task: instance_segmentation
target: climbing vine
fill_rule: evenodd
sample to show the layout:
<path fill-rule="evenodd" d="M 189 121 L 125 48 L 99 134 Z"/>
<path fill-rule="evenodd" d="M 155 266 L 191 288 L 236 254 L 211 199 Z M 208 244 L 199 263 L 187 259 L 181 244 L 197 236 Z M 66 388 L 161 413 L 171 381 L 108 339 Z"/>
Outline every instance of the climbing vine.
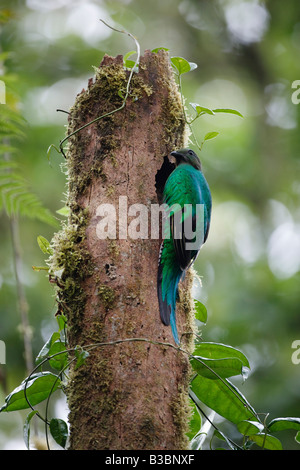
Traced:
<path fill-rule="evenodd" d="M 154 341 L 144 338 L 129 338 L 68 348 L 65 335 L 66 319 L 62 314 L 57 316 L 58 328 L 47 341 L 36 358 L 36 366 L 25 380 L 7 396 L 0 412 L 8 412 L 26 409 L 31 409 L 24 423 L 24 438 L 27 448 L 30 449 L 30 423 L 33 417 L 39 418 L 45 424 L 45 435 L 48 449 L 50 449 L 49 438 L 49 431 L 55 442 L 65 449 L 67 444 L 68 434 L 68 427 L 66 422 L 58 418 L 49 419 L 48 413 L 50 400 L 54 392 L 58 390 L 64 390 L 68 382 L 67 372 L 71 364 L 75 363 L 75 368 L 83 367 L 91 351 L 96 348 L 115 347 L 119 344 L 127 342 L 143 342 L 150 343 L 158 347 L 171 348 L 189 357 L 194 373 L 191 381 L 190 396 L 194 411 L 190 426 L 190 446 L 193 451 L 201 449 L 206 438 L 208 430 L 207 423 L 213 428 L 213 432 L 210 436 L 210 446 L 215 438 L 221 439 L 229 449 L 248 449 L 255 444 L 265 449 L 276 450 L 282 449 L 281 441 L 273 435 L 274 432 L 292 429 L 297 432 L 296 438 L 299 442 L 300 430 L 300 418 L 277 418 L 267 421 L 268 414 L 257 413 L 237 387 L 230 382 L 228 378 L 239 375 L 246 378 L 246 370 L 250 368 L 247 357 L 239 350 L 227 345 L 202 341 L 198 335 L 195 342 L 195 350 L 192 354 L 180 347 L 167 342 Z M 217 413 L 235 425 L 237 430 L 240 434 L 240 439 L 233 439 L 218 428 L 213 422 L 213 413 Z M 195 313 L 197 321 L 203 326 L 206 316 L 206 307 L 195 299 Z M 45 413 L 44 415 L 34 407 L 46 400 Z M 208 417 L 203 410 L 203 404 L 211 408 L 212 412 Z M 52 370 L 43 370 L 47 365 Z"/>
<path fill-rule="evenodd" d="M 118 90 L 118 96 L 123 100 L 120 106 L 98 117 L 75 130 L 64 138 L 60 142 L 59 148 L 53 144 L 49 146 L 47 154 L 49 159 L 50 152 L 53 147 L 66 158 L 63 146 L 65 142 L 69 139 L 74 135 L 89 126 L 102 119 L 122 110 L 125 107 L 127 99 L 130 93 L 130 86 L 133 74 L 138 72 L 138 68 L 140 59 L 140 45 L 136 39 L 131 33 L 124 30 L 120 30 L 108 25 L 105 21 L 101 19 L 100 21 L 113 30 L 123 34 L 126 34 L 134 40 L 136 47 L 136 51 L 132 51 L 128 53 L 124 56 L 124 67 L 131 70 L 130 72 L 126 87 L 125 93 L 123 96 L 122 90 Z M 137 53 L 137 57 L 135 61 L 129 60 L 130 55 Z"/>

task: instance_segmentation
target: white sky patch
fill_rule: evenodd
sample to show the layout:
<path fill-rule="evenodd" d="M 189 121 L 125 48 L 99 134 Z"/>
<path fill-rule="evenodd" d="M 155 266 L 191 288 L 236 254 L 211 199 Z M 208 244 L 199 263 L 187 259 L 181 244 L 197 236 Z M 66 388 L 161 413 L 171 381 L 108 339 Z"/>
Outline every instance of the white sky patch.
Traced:
<path fill-rule="evenodd" d="M 235 40 L 243 44 L 248 44 L 258 42 L 262 39 L 268 28 L 270 15 L 265 7 L 256 1 L 247 1 L 238 3 L 233 1 L 227 6 L 225 6 L 225 17 L 228 29 Z"/>
<path fill-rule="evenodd" d="M 291 99 L 291 95 L 290 84 L 288 87 L 282 83 L 275 83 L 267 86 L 265 90 L 265 95 L 267 99 L 267 102 L 265 107 L 267 115 L 267 122 L 269 125 L 279 127 L 285 129 L 293 129 L 297 127 L 297 120 L 296 107 L 292 103 Z"/>
<path fill-rule="evenodd" d="M 255 263 L 259 259 L 263 252 L 263 246 L 262 239 L 260 235 L 260 225 L 256 217 L 248 211 L 244 214 L 240 213 L 235 223 L 234 242 L 235 249 L 240 258 L 246 263 L 249 264 Z"/>
<path fill-rule="evenodd" d="M 211 248 L 221 250 L 230 246 L 243 262 L 247 264 L 251 264 L 255 262 L 260 258 L 264 251 L 264 244 L 260 224 L 257 218 L 244 203 L 230 201 L 218 205 L 214 210 L 212 221 L 210 237 L 211 244 Z"/>
<path fill-rule="evenodd" d="M 297 273 L 300 269 L 300 225 L 293 222 L 285 222 L 276 228 L 270 236 L 267 249 L 268 253 L 268 262 L 271 270 L 275 276 L 281 279 L 286 279 L 291 277 Z"/>
<path fill-rule="evenodd" d="M 60 8 L 61 8 L 72 3 L 72 1 L 73 1 L 74 4 L 74 0 L 47 0 L 48 1 L 42 0 L 26 0 L 26 6 L 31 9 L 34 10 L 46 12 Z"/>
<path fill-rule="evenodd" d="M 25 99 L 23 112 L 25 117 L 31 125 L 37 126 L 54 124 L 55 125 L 63 124 L 67 122 L 67 115 L 64 113 L 57 112 L 56 109 L 61 109 L 68 111 L 73 104 L 75 96 L 87 86 L 89 76 L 84 78 L 80 79 L 67 78 L 61 80 L 48 87 L 40 87 L 30 90 Z"/>
<path fill-rule="evenodd" d="M 100 19 L 107 21 L 110 25 L 112 23 L 106 10 L 100 6 L 93 3 L 94 2 L 80 0 L 76 1 L 61 0 L 51 1 L 28 0 L 27 4 L 31 10 L 24 18 L 22 22 L 24 35 L 32 39 L 32 38 L 41 36 L 47 39 L 51 42 L 72 34 L 79 36 L 92 47 L 99 47 L 99 42 L 104 40 L 112 34 L 112 30 L 103 24 Z M 35 35 L 32 35 L 32 31 L 35 31 Z"/>
<path fill-rule="evenodd" d="M 296 274 L 300 269 L 300 224 L 296 222 L 288 208 L 281 202 L 276 200 L 275 200 L 269 200 L 268 216 L 268 220 L 271 230 L 267 246 L 267 255 L 269 267 L 275 276 L 281 279 L 286 279 Z"/>

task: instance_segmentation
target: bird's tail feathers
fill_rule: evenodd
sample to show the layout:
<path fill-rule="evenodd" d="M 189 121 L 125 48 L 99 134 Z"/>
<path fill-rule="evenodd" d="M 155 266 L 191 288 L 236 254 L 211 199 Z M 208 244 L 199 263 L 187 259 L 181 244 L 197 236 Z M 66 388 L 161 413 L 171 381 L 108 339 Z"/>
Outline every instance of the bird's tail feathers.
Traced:
<path fill-rule="evenodd" d="M 171 328 L 174 340 L 175 341 L 178 346 L 180 342 L 181 341 L 179 341 L 177 329 L 176 322 L 176 313 L 175 309 L 172 309 L 171 316 L 170 315 L 170 320 Z"/>
<path fill-rule="evenodd" d="M 157 281 L 157 287 L 159 306 L 161 320 L 163 324 L 167 326 L 171 324 L 172 333 L 175 341 L 178 345 L 179 342 L 176 324 L 176 303 L 178 292 L 178 285 L 182 275 L 182 271 L 181 270 L 175 273 L 170 273 L 168 278 L 164 280 L 164 287 L 162 283 L 163 279 L 163 267 L 160 261 L 160 256 L 159 258 L 158 272 Z"/>

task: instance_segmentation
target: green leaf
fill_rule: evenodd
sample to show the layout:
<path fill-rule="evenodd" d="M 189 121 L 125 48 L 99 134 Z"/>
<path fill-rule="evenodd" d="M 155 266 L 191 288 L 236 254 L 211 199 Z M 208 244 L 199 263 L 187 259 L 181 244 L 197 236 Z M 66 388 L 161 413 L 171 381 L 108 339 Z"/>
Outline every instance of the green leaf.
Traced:
<path fill-rule="evenodd" d="M 136 51 L 134 50 L 132 51 L 131 51 L 125 54 L 125 56 L 123 58 L 124 62 L 130 57 L 135 54 L 136 54 Z"/>
<path fill-rule="evenodd" d="M 90 352 L 86 351 L 80 347 L 76 347 L 75 350 L 75 356 L 77 357 L 76 366 L 75 364 L 75 369 L 77 369 L 82 365 L 85 363 L 87 357 L 89 356 L 89 353 Z"/>
<path fill-rule="evenodd" d="M 254 410 L 239 390 L 227 379 L 221 380 L 213 380 L 197 375 L 192 382 L 191 388 L 198 400 L 206 405 L 228 420 L 235 424 L 236 424 L 244 420 L 256 420 L 255 412 Z"/>
<path fill-rule="evenodd" d="M 203 432 L 207 432 L 210 425 L 211 417 L 214 413 L 212 412 L 202 427 L 197 437 L 197 444 L 201 444 L 200 440 L 201 440 L 200 436 L 199 435 Z M 200 411 L 201 409 L 201 403 L 199 399 L 192 389 L 190 389 L 189 393 L 190 397 L 196 406 Z M 235 448 L 232 444 L 227 438 L 225 434 L 223 434 L 219 429 L 220 434 L 221 434 L 223 439 L 227 442 L 228 446 L 233 449 Z"/>
<path fill-rule="evenodd" d="M 65 206 L 55 212 L 65 217 L 68 217 L 70 213 L 70 208 L 66 206 Z"/>
<path fill-rule="evenodd" d="M 37 241 L 40 248 L 43 253 L 46 254 L 52 255 L 53 254 L 53 250 L 50 245 L 50 242 L 44 237 L 40 235 L 40 236 L 37 237 Z"/>
<path fill-rule="evenodd" d="M 49 356 L 55 356 L 50 358 L 49 359 L 49 364 L 52 368 L 56 370 L 61 371 L 67 366 L 68 360 L 68 354 L 66 351 L 66 347 L 63 341 L 58 340 L 53 343 L 51 347 L 49 352 Z"/>
<path fill-rule="evenodd" d="M 239 423 L 237 423 L 237 427 L 240 433 L 246 436 L 255 435 L 253 434 L 262 433 L 264 430 L 264 425 L 256 421 L 246 420 L 244 420 Z"/>
<path fill-rule="evenodd" d="M 285 430 L 289 429 L 293 429 L 299 431 L 300 431 L 300 418 L 291 417 L 287 417 L 285 418 L 277 418 L 272 420 L 268 425 L 268 429 L 273 432 Z"/>
<path fill-rule="evenodd" d="M 57 419 L 53 418 L 55 419 L 51 419 L 49 428 L 52 436 L 56 442 L 58 444 L 62 447 L 65 448 L 67 440 L 68 434 L 68 427 L 65 421 L 61 419 Z"/>
<path fill-rule="evenodd" d="M 126 53 L 124 57 L 123 58 L 123 63 L 125 67 L 130 69 L 134 68 L 134 71 L 137 72 L 138 72 L 138 64 L 136 64 L 136 61 L 127 59 L 138 52 L 134 51 L 131 51 L 127 53 Z"/>
<path fill-rule="evenodd" d="M 234 358 L 238 358 L 242 363 L 244 367 L 250 368 L 248 360 L 242 352 L 237 349 L 230 346 L 225 345 L 221 343 L 207 342 L 201 342 L 195 346 L 194 355 L 198 355 L 207 358 L 211 359 Z"/>
<path fill-rule="evenodd" d="M 55 341 L 57 341 L 60 337 L 60 333 L 58 332 L 54 332 L 44 345 L 36 358 L 36 364 L 38 364 L 48 357 L 49 356 L 51 347 Z"/>
<path fill-rule="evenodd" d="M 271 435 L 262 433 L 263 434 L 258 434 L 252 435 L 248 437 L 251 441 L 255 443 L 259 446 L 265 449 L 272 450 L 282 450 L 282 445 L 281 443 L 278 439 Z"/>
<path fill-rule="evenodd" d="M 171 63 L 175 68 L 177 71 L 179 75 L 195 70 L 197 68 L 197 64 L 190 62 L 189 62 L 185 59 L 181 57 L 172 57 L 171 59 Z"/>
<path fill-rule="evenodd" d="M 67 321 L 66 317 L 62 314 L 56 316 L 56 319 L 58 323 L 59 329 L 60 333 L 62 330 L 63 332 L 66 327 Z"/>
<path fill-rule="evenodd" d="M 196 69 L 197 69 L 198 65 L 197 64 L 193 62 L 189 62 L 190 67 L 190 71 L 192 71 Z"/>
<path fill-rule="evenodd" d="M 56 146 L 56 145 L 52 144 L 48 147 L 47 152 L 47 157 L 49 161 L 50 159 L 50 154 L 53 147 L 57 152 L 57 153 L 61 153 L 60 149 Z"/>
<path fill-rule="evenodd" d="M 218 108 L 213 110 L 213 113 L 222 113 L 233 114 L 243 118 L 244 116 L 238 111 L 233 109 L 227 108 Z"/>
<path fill-rule="evenodd" d="M 239 359 L 235 358 L 211 359 L 204 358 L 199 356 L 195 356 L 190 362 L 194 370 L 200 375 L 207 378 L 214 380 L 221 378 L 226 378 L 242 374 L 243 370 L 243 364 Z"/>
<path fill-rule="evenodd" d="M 68 359 L 68 355 L 66 351 L 66 347 L 64 342 L 60 340 L 60 332 L 54 332 L 45 344 L 39 353 L 36 359 L 36 364 L 42 363 L 41 362 L 46 359 L 49 359 L 49 363 L 51 367 L 57 370 L 61 371 L 67 364 Z"/>
<path fill-rule="evenodd" d="M 26 447 L 29 451 L 30 447 L 30 422 L 34 415 L 37 414 L 37 410 L 34 410 L 30 412 L 26 418 L 23 428 L 23 436 Z"/>
<path fill-rule="evenodd" d="M 193 412 L 192 417 L 189 424 L 189 431 L 187 434 L 190 440 L 192 440 L 195 435 L 200 431 L 201 427 L 201 415 L 198 409 L 195 404 L 191 401 L 191 404 Z"/>
<path fill-rule="evenodd" d="M 195 315 L 196 319 L 202 322 L 202 323 L 206 323 L 207 321 L 207 310 L 205 306 L 201 302 L 196 299 L 194 299 Z"/>
<path fill-rule="evenodd" d="M 205 135 L 204 139 L 201 144 L 199 148 L 200 148 L 200 150 L 202 149 L 203 145 L 205 142 L 206 141 L 214 138 L 219 135 L 219 132 L 215 131 L 211 131 L 213 132 L 209 132 Z"/>
<path fill-rule="evenodd" d="M 212 139 L 219 135 L 219 132 L 213 131 L 211 132 L 209 132 L 205 135 L 204 140 L 205 141 Z"/>
<path fill-rule="evenodd" d="M 226 441 L 225 437 L 224 436 L 219 430 L 215 429 L 213 433 L 213 437 L 216 437 L 221 440 Z"/>
<path fill-rule="evenodd" d="M 26 388 L 26 396 L 31 405 L 34 406 L 48 398 L 50 394 L 56 390 L 60 386 L 61 382 L 58 376 L 49 372 L 41 372 L 36 374 L 31 375 L 28 381 L 28 378 L 23 381 L 20 386 L 13 390 L 5 399 L 5 404 L 1 407 L 0 412 L 7 412 L 25 409 L 30 407 L 25 397 L 25 386 Z"/>
<path fill-rule="evenodd" d="M 160 50 L 169 51 L 169 49 L 164 47 L 158 47 L 156 48 L 151 50 L 152 53 L 156 53 L 160 51 Z"/>
<path fill-rule="evenodd" d="M 226 442 L 229 448 L 233 450 L 237 450 L 236 444 L 235 446 L 229 439 L 228 439 L 224 433 L 219 430 L 215 429 L 213 433 L 213 437 L 215 437 L 221 440 Z M 218 447 L 213 450 L 226 450 L 226 449 Z"/>
<path fill-rule="evenodd" d="M 190 104 L 194 110 L 195 110 L 198 115 L 199 116 L 205 114 L 207 114 L 214 115 L 214 111 L 206 107 L 204 107 L 200 105 L 197 103 L 190 103 Z"/>
<path fill-rule="evenodd" d="M 129 69 L 133 69 L 134 71 L 134 72 L 138 73 L 139 69 L 138 66 L 135 62 L 136 61 L 130 60 L 126 60 L 125 66 Z"/>

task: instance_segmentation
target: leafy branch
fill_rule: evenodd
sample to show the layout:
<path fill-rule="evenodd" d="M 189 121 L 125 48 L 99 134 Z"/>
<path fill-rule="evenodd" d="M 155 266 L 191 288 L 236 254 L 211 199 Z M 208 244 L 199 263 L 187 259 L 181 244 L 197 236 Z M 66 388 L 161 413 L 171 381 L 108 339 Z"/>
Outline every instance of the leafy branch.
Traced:
<path fill-rule="evenodd" d="M 32 219 L 36 219 L 47 224 L 57 227 L 57 222 L 49 210 L 45 208 L 39 199 L 30 189 L 28 183 L 21 173 L 20 165 L 16 162 L 10 159 L 11 152 L 6 152 L 2 154 L 3 158 L 0 162 L 0 209 L 4 210 L 9 218 L 14 218 L 24 216 Z M 4 146 L 2 147 L 5 149 L 8 147 Z M 1 155 L 1 147 L 0 149 L 0 157 Z"/>
<path fill-rule="evenodd" d="M 244 374 L 244 369 L 250 367 L 246 356 L 239 350 L 223 344 L 201 342 L 196 345 L 194 353 L 190 353 L 181 347 L 165 342 L 136 337 L 95 343 L 68 349 L 65 338 L 66 318 L 60 314 L 57 318 L 59 327 L 58 331 L 54 332 L 38 354 L 35 367 L 29 375 L 5 400 L 0 412 L 7 412 L 25 409 L 31 409 L 26 419 L 24 429 L 24 439 L 29 449 L 30 425 L 31 420 L 35 416 L 44 422 L 47 445 L 49 449 L 48 429 L 56 442 L 62 447 L 66 446 L 68 434 L 68 426 L 61 418 L 48 419 L 49 402 L 52 395 L 56 390 L 64 390 L 63 376 L 73 363 L 75 368 L 84 367 L 91 351 L 101 347 L 115 347 L 119 344 L 141 342 L 171 348 L 189 357 L 191 365 L 196 373 L 191 382 L 190 397 L 194 405 L 195 412 L 206 416 L 202 409 L 204 404 L 234 424 L 243 438 L 242 445 L 236 443 L 207 418 L 214 429 L 214 436 L 224 440 L 231 449 L 246 449 L 254 443 L 264 448 L 271 449 L 278 449 L 282 448 L 281 442 L 269 432 L 293 429 L 300 433 L 300 418 L 277 418 L 267 423 L 260 420 L 259 416 L 240 391 L 227 379 L 232 376 Z M 200 449 L 203 442 L 203 431 L 204 427 L 199 420 L 191 424 L 191 446 L 193 450 Z M 45 418 L 34 407 L 46 400 Z M 58 373 L 47 371 L 37 371 L 47 364 Z M 203 320 L 203 310 L 201 303 L 197 301 L 197 311 Z"/>
<path fill-rule="evenodd" d="M 37 196 L 31 190 L 28 183 L 22 174 L 22 168 L 13 158 L 19 151 L 19 142 L 26 138 L 26 122 L 20 114 L 18 110 L 14 109 L 14 105 L 9 103 L 9 90 L 7 87 L 7 105 L 1 105 L 0 128 L 0 211 L 4 210 L 9 218 L 23 216 L 39 220 L 53 226 L 57 226 L 56 220 L 47 208 L 45 208 Z"/>
<path fill-rule="evenodd" d="M 209 115 L 214 115 L 220 113 L 232 114 L 241 117 L 243 117 L 239 111 L 233 109 L 227 108 L 223 108 L 211 109 L 204 107 L 197 103 L 189 103 L 191 107 L 192 107 L 196 114 L 193 118 L 189 118 L 186 110 L 182 87 L 182 75 L 189 72 L 194 71 L 197 67 L 197 63 L 189 62 L 185 59 L 181 57 L 171 57 L 171 63 L 173 67 L 178 80 L 178 87 L 181 97 L 182 104 L 184 115 L 185 121 L 189 128 L 193 137 L 195 144 L 201 152 L 204 143 L 208 140 L 212 139 L 218 136 L 220 132 L 214 131 L 208 132 L 204 137 L 203 141 L 199 144 L 194 131 L 192 124 L 200 117 L 206 114 Z"/>

